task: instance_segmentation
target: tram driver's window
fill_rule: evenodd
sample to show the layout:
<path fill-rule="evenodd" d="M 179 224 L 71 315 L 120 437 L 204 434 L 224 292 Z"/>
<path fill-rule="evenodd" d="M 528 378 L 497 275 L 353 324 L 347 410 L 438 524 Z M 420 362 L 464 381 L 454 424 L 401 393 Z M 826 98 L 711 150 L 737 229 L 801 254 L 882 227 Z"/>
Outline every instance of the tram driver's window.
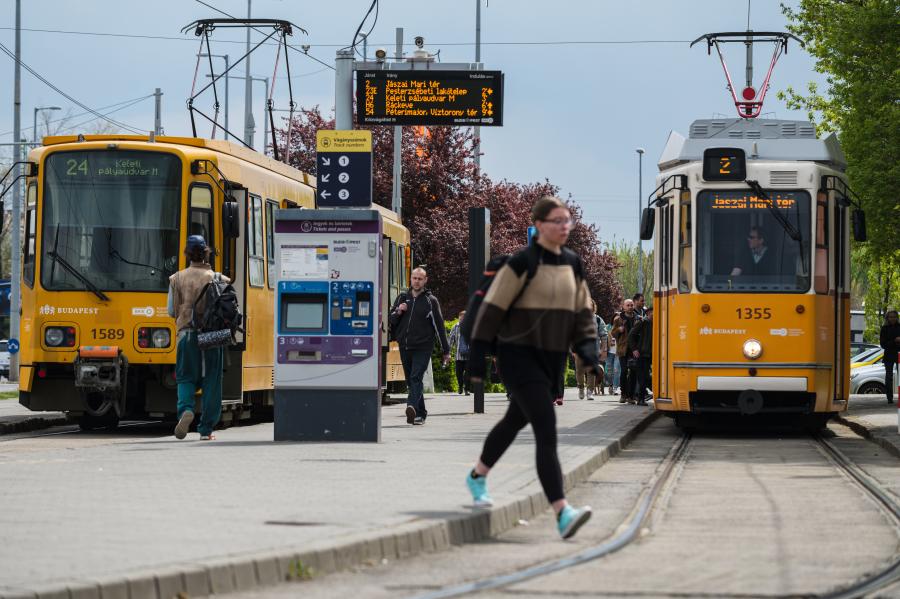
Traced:
<path fill-rule="evenodd" d="M 804 191 L 770 192 L 770 200 L 759 199 L 751 192 L 740 190 L 706 191 L 700 193 L 697 198 L 698 237 L 696 261 L 697 265 L 697 286 L 699 290 L 709 292 L 806 292 L 810 286 L 810 196 Z"/>
<path fill-rule="evenodd" d="M 827 294 L 829 290 L 828 245 L 828 237 L 827 206 L 824 193 L 819 195 L 816 207 L 816 228 L 815 239 L 816 247 L 815 251 L 814 280 L 815 292 L 819 294 Z"/>

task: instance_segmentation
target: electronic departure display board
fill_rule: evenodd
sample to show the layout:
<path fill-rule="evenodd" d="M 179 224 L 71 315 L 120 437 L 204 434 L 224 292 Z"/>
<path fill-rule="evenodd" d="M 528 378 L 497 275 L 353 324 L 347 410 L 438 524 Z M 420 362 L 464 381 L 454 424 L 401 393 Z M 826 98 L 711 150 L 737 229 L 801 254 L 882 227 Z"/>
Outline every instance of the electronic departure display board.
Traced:
<path fill-rule="evenodd" d="M 357 119 L 360 124 L 370 125 L 448 126 L 502 126 L 503 74 L 499 71 L 473 71 L 433 70 L 411 71 L 357 70 Z"/>
<path fill-rule="evenodd" d="M 709 148 L 704 151 L 703 164 L 703 179 L 707 181 L 744 181 L 746 177 L 746 162 L 744 150 L 739 148 Z"/>

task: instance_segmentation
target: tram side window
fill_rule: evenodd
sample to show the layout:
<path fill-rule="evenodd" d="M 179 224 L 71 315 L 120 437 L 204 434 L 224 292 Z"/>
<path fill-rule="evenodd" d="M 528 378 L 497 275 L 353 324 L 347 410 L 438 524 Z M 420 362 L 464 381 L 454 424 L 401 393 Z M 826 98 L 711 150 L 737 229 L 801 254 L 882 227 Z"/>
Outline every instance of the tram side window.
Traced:
<path fill-rule="evenodd" d="M 212 217 L 213 195 L 212 189 L 208 185 L 202 184 L 193 184 L 190 189 L 190 199 L 189 228 L 188 235 L 202 235 L 210 248 L 215 248 L 215 241 L 213 237 Z M 210 257 L 210 264 L 215 268 L 215 251 Z"/>
<path fill-rule="evenodd" d="M 264 286 L 265 271 L 264 261 L 263 218 L 262 199 L 258 196 L 250 195 L 250 222 L 248 238 L 249 270 L 249 284 L 254 287 L 260 287 Z"/>
<path fill-rule="evenodd" d="M 277 202 L 267 199 L 265 209 L 266 209 L 265 220 L 265 232 L 267 263 L 267 279 L 269 288 L 274 288 L 274 267 L 275 263 L 274 232 L 274 211 L 278 206 Z"/>
<path fill-rule="evenodd" d="M 827 204 L 825 198 L 825 194 L 819 194 L 816 206 L 816 240 L 814 285 L 816 294 L 827 294 L 829 290 L 828 245 L 828 231 Z"/>
<path fill-rule="evenodd" d="M 680 205 L 679 234 L 679 291 L 683 293 L 689 293 L 692 288 L 692 272 L 691 268 L 692 256 L 691 233 L 691 203 L 683 198 Z"/>
<path fill-rule="evenodd" d="M 390 240 L 389 245 L 389 255 L 387 260 L 389 272 L 388 271 L 389 291 L 389 302 L 392 307 L 400 291 L 397 282 L 398 260 L 397 262 L 398 247 L 396 243 Z"/>
<path fill-rule="evenodd" d="M 696 262 L 697 288 L 705 292 L 780 292 L 801 293 L 810 289 L 811 211 L 809 194 L 803 191 L 769 191 L 770 199 L 765 200 L 746 190 L 703 190 L 696 198 L 698 226 Z"/>
<path fill-rule="evenodd" d="M 25 249 L 23 259 L 23 279 L 29 287 L 33 287 L 34 279 L 35 253 L 36 219 L 37 187 L 35 183 L 31 183 L 27 188 L 26 203 L 25 236 Z"/>

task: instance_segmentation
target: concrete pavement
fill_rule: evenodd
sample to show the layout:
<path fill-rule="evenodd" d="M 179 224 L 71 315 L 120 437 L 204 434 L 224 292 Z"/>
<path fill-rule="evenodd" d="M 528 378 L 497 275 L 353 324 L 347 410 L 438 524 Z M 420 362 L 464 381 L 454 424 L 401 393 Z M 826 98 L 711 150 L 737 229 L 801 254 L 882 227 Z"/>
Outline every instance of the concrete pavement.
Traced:
<path fill-rule="evenodd" d="M 199 442 L 195 433 L 178 443 L 167 429 L 135 429 L 100 435 L 61 435 L 0 441 L 0 597 L 171 597 L 181 591 L 193 596 L 247 589 L 356 565 L 409 556 L 495 535 L 548 508 L 535 477 L 532 434 L 526 429 L 492 474 L 491 489 L 497 504 L 490 512 L 473 509 L 462 479 L 478 454 L 485 435 L 507 407 L 504 395 L 488 396 L 485 415 L 472 415 L 472 399 L 448 394 L 430 399 L 427 425 L 407 426 L 401 404 L 383 409 L 383 442 L 379 444 L 273 443 L 271 423 L 220 430 L 215 442 Z M 652 409 L 618 404 L 617 398 L 601 397 L 596 401 L 571 401 L 576 392 L 570 389 L 565 405 L 558 409 L 560 454 L 568 488 L 586 478 L 633 436 L 637 427 L 652 418 Z"/>
<path fill-rule="evenodd" d="M 19 403 L 17 397 L 7 399 L 0 399 L 0 435 L 25 432 L 63 425 L 67 423 L 65 414 L 58 412 L 32 412 Z M 0 383 L 0 392 L 18 390 L 17 384 Z"/>

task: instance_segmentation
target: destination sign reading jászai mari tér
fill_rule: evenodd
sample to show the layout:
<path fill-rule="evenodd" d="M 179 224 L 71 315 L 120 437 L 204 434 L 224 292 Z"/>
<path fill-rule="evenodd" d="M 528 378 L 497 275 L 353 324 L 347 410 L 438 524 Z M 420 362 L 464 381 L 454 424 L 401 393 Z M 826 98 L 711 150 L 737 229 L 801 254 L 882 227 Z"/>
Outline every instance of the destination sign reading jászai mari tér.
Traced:
<path fill-rule="evenodd" d="M 380 71 L 359 70 L 357 74 L 357 115 L 359 124 L 427 126 L 497 126 L 502 125 L 502 107 L 503 77 L 500 71 Z"/>

